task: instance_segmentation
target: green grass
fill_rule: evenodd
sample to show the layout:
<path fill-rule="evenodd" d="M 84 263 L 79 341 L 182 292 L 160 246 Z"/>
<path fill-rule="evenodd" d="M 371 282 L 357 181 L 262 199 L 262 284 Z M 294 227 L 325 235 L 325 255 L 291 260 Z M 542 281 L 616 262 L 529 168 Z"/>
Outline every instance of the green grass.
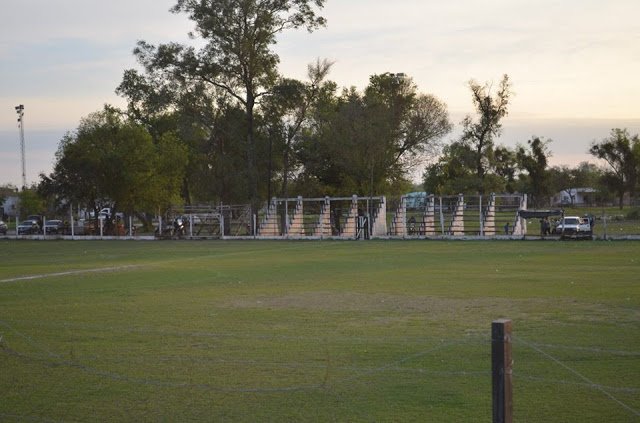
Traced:
<path fill-rule="evenodd" d="M 512 318 L 514 330 L 514 409 L 517 422 L 639 421 L 640 415 L 640 242 L 453 242 L 439 241 L 305 242 L 136 242 L 4 241 L 0 241 L 0 421 L 365 421 L 491 422 L 490 322 L 497 318 Z M 48 275 L 38 279 L 6 281 L 17 277 Z M 83 270 L 87 272 L 55 276 L 51 273 Z"/>

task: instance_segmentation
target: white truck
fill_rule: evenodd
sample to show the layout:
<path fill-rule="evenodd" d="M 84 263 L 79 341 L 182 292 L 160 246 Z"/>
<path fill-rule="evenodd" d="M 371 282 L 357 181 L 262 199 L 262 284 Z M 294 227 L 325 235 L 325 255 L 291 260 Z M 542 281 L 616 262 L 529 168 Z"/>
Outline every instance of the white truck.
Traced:
<path fill-rule="evenodd" d="M 562 238 L 591 239 L 592 237 L 592 230 L 591 225 L 588 219 L 575 216 L 564 216 L 554 228 L 553 233 L 560 235 Z"/>

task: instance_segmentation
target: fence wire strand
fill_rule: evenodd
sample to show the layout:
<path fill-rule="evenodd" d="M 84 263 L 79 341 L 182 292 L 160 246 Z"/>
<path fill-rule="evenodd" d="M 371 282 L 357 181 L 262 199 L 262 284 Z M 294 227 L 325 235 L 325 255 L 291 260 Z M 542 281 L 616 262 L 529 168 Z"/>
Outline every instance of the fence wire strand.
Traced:
<path fill-rule="evenodd" d="M 519 337 L 513 337 L 519 342 L 537 352 L 551 361 L 577 376 L 591 387 L 599 391 L 607 397 L 622 407 L 636 416 L 640 416 L 640 412 L 626 404 L 617 398 L 601 385 L 597 384 L 576 370 L 567 365 L 555 357 L 540 348 L 534 344 L 530 343 Z"/>
<path fill-rule="evenodd" d="M 171 356 L 156 358 L 157 364 L 179 360 L 225 364 L 249 365 L 287 369 L 303 369 L 318 370 L 315 382 L 270 387 L 264 386 L 227 387 L 214 384 L 152 378 L 137 377 L 84 364 L 74 357 L 68 359 L 57 353 L 44 343 L 17 329 L 8 322 L 0 320 L 0 325 L 23 340 L 34 350 L 42 354 L 31 354 L 19 351 L 11 346 L 7 337 L 0 334 L 0 350 L 5 354 L 49 366 L 60 366 L 76 369 L 93 376 L 132 384 L 183 389 L 195 389 L 226 393 L 250 394 L 254 395 L 308 391 L 320 391 L 332 396 L 339 405 L 349 404 L 344 391 L 355 384 L 362 385 L 369 383 L 368 378 L 388 372 L 409 373 L 416 375 L 429 374 L 442 377 L 489 378 L 491 374 L 490 369 L 448 370 L 425 367 L 409 367 L 403 366 L 412 361 L 435 354 L 444 349 L 466 345 L 490 345 L 491 339 L 479 334 L 470 338 L 444 341 L 432 338 L 416 338 L 404 340 L 415 348 L 417 342 L 432 343 L 429 347 L 400 357 L 380 366 L 337 365 L 333 363 L 328 339 L 320 337 L 303 337 L 193 332 L 170 332 L 147 328 L 129 328 L 125 331 L 144 334 L 153 333 L 185 338 L 202 336 L 251 338 L 257 340 L 298 341 L 303 340 L 323 344 L 327 350 L 325 363 L 316 363 L 301 361 L 274 361 L 231 358 L 212 358 L 200 356 L 186 358 Z M 523 345 L 576 376 L 581 382 L 546 378 L 516 371 L 513 376 L 518 379 L 536 381 L 565 386 L 569 385 L 589 388 L 599 392 L 611 401 L 635 416 L 640 418 L 640 411 L 619 399 L 617 394 L 637 394 L 640 390 L 636 387 L 614 387 L 597 383 L 545 350 L 556 349 L 626 357 L 640 357 L 640 352 L 531 342 L 519 337 L 513 337 L 514 342 Z M 359 339 L 347 338 L 332 342 L 372 342 L 373 338 Z M 128 357 L 115 357 L 105 363 L 130 362 Z M 119 332 L 118 328 L 100 327 L 101 330 Z M 362 416 L 372 421 L 373 416 Z"/>

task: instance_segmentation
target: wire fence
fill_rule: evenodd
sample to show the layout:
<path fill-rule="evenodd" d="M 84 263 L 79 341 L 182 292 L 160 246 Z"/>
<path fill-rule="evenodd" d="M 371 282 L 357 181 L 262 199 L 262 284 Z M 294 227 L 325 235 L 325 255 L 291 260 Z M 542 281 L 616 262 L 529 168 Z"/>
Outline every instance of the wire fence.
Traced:
<path fill-rule="evenodd" d="M 199 395 L 204 392 L 250 396 L 267 396 L 270 401 L 295 402 L 298 397 L 287 397 L 301 392 L 306 398 L 321 397 L 318 407 L 335 406 L 335 399 L 351 420 L 379 421 L 385 419 L 381 409 L 362 407 L 363 398 L 374 394 L 390 408 L 399 398 L 384 397 L 385 390 L 400 389 L 399 395 L 422 395 L 426 408 L 431 401 L 447 404 L 453 395 L 456 399 L 455 408 L 475 408 L 477 421 L 487 421 L 488 412 L 480 407 L 490 396 L 491 365 L 488 353 L 491 349 L 490 334 L 468 333 L 460 336 L 436 337 L 401 336 L 391 334 L 381 337 L 326 333 L 296 336 L 225 330 L 213 332 L 151 326 L 135 326 L 123 327 L 58 320 L 44 322 L 4 320 L 0 321 L 0 360 L 7 362 L 8 356 L 34 367 L 64 369 L 93 378 L 94 383 L 102 385 L 111 383 L 162 388 L 169 395 Z M 555 407 L 584 410 L 573 420 L 569 418 L 553 421 L 581 421 L 585 418 L 610 418 L 614 421 L 632 421 L 640 417 L 640 390 L 636 365 L 624 379 L 616 371 L 640 360 L 640 351 L 611 348 L 595 343 L 592 347 L 574 345 L 570 343 L 554 344 L 514 335 L 513 343 L 515 362 L 513 375 L 515 413 L 521 421 L 549 421 Z M 72 339 L 91 339 L 94 346 L 117 341 L 111 348 L 95 350 Z M 57 388 L 72 393 L 76 388 L 71 383 L 58 383 Z M 252 411 L 248 408 L 245 414 L 235 415 L 242 420 L 250 419 Z M 163 343 L 151 352 L 148 347 L 158 339 Z M 0 416 L 7 418 L 15 416 L 0 411 Z M 71 414 L 66 419 L 74 420 L 78 417 Z"/>
<path fill-rule="evenodd" d="M 436 196 L 423 194 L 422 196 L 374 197 L 275 198 L 255 212 L 250 205 L 199 205 L 174 207 L 160 217 L 141 213 L 90 216 L 70 210 L 64 215 L 49 219 L 39 215 L 26 220 L 12 219 L 0 234 L 4 238 L 72 239 L 113 238 L 163 239 L 276 238 L 327 238 L 350 239 L 390 238 L 488 237 L 533 238 L 558 239 L 562 233 L 554 230 L 560 223 L 561 217 L 550 218 L 550 231 L 545 232 L 543 220 L 534 218 L 520 218 L 518 212 L 527 209 L 526 195 L 502 195 Z M 640 239 L 640 208 L 621 209 L 609 208 L 579 208 L 562 210 L 564 216 L 573 216 L 592 222 L 592 239 Z"/>

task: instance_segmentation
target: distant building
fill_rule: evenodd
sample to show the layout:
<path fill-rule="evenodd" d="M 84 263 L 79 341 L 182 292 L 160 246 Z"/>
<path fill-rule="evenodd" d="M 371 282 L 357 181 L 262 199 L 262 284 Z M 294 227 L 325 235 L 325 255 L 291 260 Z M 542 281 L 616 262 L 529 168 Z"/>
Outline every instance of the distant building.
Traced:
<path fill-rule="evenodd" d="M 575 205 L 579 206 L 584 205 L 591 205 L 595 204 L 597 189 L 586 187 L 588 188 L 567 188 L 555 194 L 551 202 L 555 205 Z"/>
<path fill-rule="evenodd" d="M 16 216 L 18 208 L 19 201 L 19 197 L 14 195 L 10 195 L 5 197 L 2 206 L 2 215 L 7 216 L 13 218 Z"/>
<path fill-rule="evenodd" d="M 410 209 L 424 208 L 426 206 L 426 202 L 428 194 L 425 192 L 413 192 L 405 194 L 406 207 Z"/>

